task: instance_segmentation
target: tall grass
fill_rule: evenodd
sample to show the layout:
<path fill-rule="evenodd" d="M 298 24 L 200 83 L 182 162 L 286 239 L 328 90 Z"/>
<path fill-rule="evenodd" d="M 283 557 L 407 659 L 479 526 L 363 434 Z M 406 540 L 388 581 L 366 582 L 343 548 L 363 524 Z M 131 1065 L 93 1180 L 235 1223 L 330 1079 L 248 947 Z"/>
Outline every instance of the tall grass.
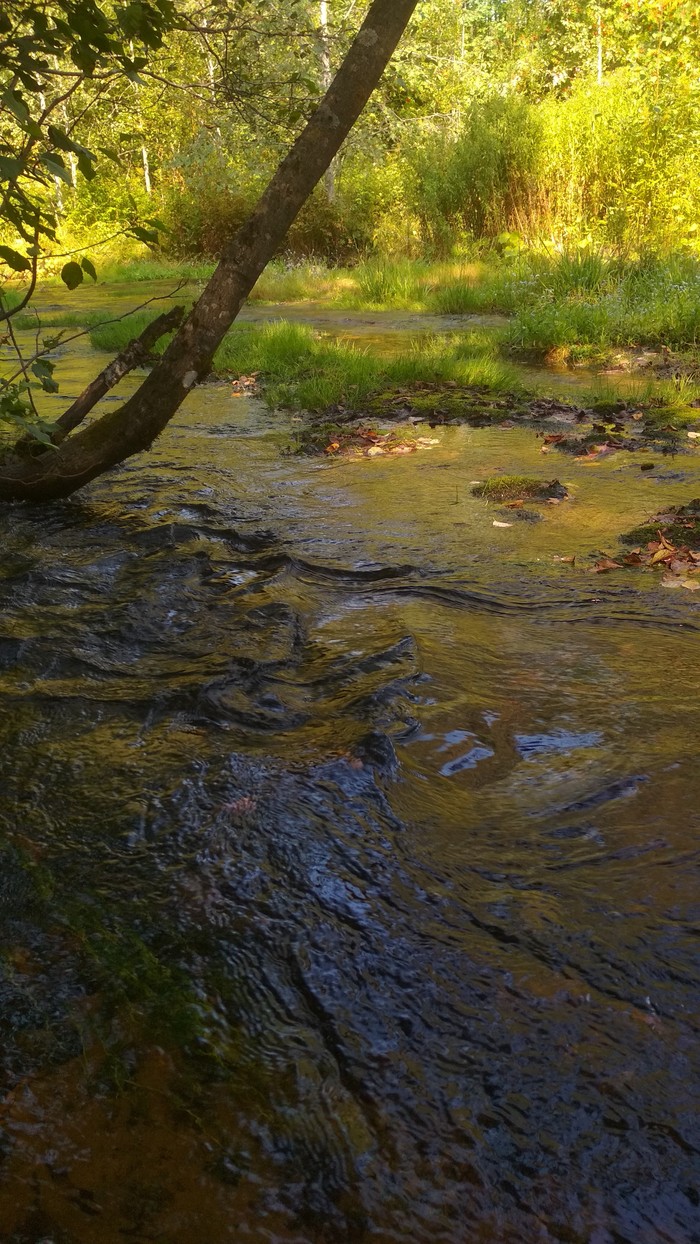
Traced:
<path fill-rule="evenodd" d="M 688 255 L 645 256 L 633 261 L 598 248 L 586 247 L 557 252 L 551 248 L 534 249 L 505 257 L 492 252 L 476 263 L 430 265 L 421 261 L 375 261 L 350 269 L 329 269 L 322 265 L 271 266 L 258 284 L 256 296 L 267 301 L 319 301 L 328 305 L 358 310 L 417 311 L 456 315 L 498 313 L 511 317 L 503 341 L 507 348 L 540 355 L 565 348 L 593 358 L 617 347 L 667 346 L 680 351 L 700 344 L 700 261 Z M 59 310 L 42 315 L 42 328 L 91 327 L 91 342 L 97 349 L 121 349 L 153 319 L 152 312 L 136 312 L 114 325 L 100 326 L 106 313 Z M 21 313 L 14 323 L 21 330 L 37 327 L 33 313 Z"/>
<path fill-rule="evenodd" d="M 516 370 L 497 358 L 494 343 L 482 335 L 458 339 L 431 335 L 419 340 L 405 353 L 391 359 L 381 358 L 350 344 L 331 340 L 314 333 L 310 328 L 282 321 L 256 330 L 236 329 L 226 337 L 215 358 L 215 369 L 240 374 L 259 373 L 267 404 L 318 412 L 340 404 L 349 410 L 358 410 L 369 397 L 385 388 L 395 388 L 420 382 L 449 382 L 498 390 L 519 388 Z"/>
<path fill-rule="evenodd" d="M 203 281 L 211 276 L 215 267 L 214 261 L 178 260 L 164 256 L 160 257 L 145 256 L 118 261 L 108 261 L 99 265 L 98 274 L 100 282 L 110 283 L 133 283 L 171 279 L 185 281 Z"/>
<path fill-rule="evenodd" d="M 471 334 L 457 338 L 426 334 L 398 357 L 386 359 L 352 345 L 320 335 L 307 326 L 281 321 L 260 327 L 238 326 L 228 333 L 215 355 L 214 368 L 216 372 L 258 376 L 267 405 L 319 412 L 341 404 L 346 410 L 357 410 L 373 394 L 383 389 L 428 382 L 448 382 L 497 390 L 514 390 L 520 386 L 515 368 L 497 357 L 497 347 L 488 335 Z M 89 337 L 95 348 L 117 351 L 152 318 L 143 312 L 127 321 L 94 329 Z"/>
<path fill-rule="evenodd" d="M 689 257 L 670 257 L 662 261 L 653 258 L 625 264 L 591 256 L 588 285 L 567 271 L 565 256 L 552 266 L 549 281 L 540 276 L 540 288 L 530 284 L 509 328 L 509 343 L 517 348 L 542 352 L 574 344 L 591 345 L 603 348 L 621 346 L 667 346 L 676 350 L 694 346 L 700 339 L 700 263 Z"/>
<path fill-rule="evenodd" d="M 632 69 L 620 69 L 599 82 L 579 78 L 567 96 L 550 95 L 537 104 L 513 94 L 477 97 L 465 111 L 461 129 L 426 127 L 403 148 L 404 176 L 396 192 L 394 211 L 412 220 L 415 243 L 434 255 L 448 254 L 467 239 L 491 238 L 515 231 L 524 241 L 545 236 L 569 245 L 588 240 L 599 246 L 627 249 L 697 247 L 700 210 L 700 132 L 697 126 L 696 88 L 689 75 L 656 81 L 652 90 L 647 76 Z"/>
<path fill-rule="evenodd" d="M 348 412 L 359 412 L 374 395 L 429 384 L 480 387 L 495 392 L 522 393 L 523 385 L 519 370 L 499 356 L 500 337 L 484 330 L 458 335 L 425 334 L 400 355 L 387 359 L 351 344 L 331 339 L 295 322 L 280 321 L 262 327 L 238 325 L 227 334 L 214 359 L 214 370 L 222 375 L 256 375 L 264 399 L 271 408 L 302 409 L 316 414 L 338 407 Z M 625 381 L 624 395 L 627 400 L 683 412 L 689 417 L 688 405 L 700 396 L 700 387 L 691 381 L 639 379 L 637 383 Z M 94 329 L 89 339 L 98 348 L 116 352 L 153 317 L 142 311 L 127 321 Z M 576 390 L 576 401 L 586 404 L 619 398 L 619 391 L 603 377 L 589 391 Z M 538 391 L 549 391 L 544 373 Z"/>

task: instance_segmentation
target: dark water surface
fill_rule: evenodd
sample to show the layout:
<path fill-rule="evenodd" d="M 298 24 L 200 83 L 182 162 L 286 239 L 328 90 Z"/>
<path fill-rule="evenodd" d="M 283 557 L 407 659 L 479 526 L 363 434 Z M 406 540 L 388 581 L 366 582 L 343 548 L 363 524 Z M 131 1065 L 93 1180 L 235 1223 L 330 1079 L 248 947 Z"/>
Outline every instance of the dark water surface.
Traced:
<path fill-rule="evenodd" d="M 556 559 L 615 547 L 614 534 L 666 503 L 698 494 L 698 456 L 664 460 L 643 475 L 633 454 L 587 466 L 541 452 L 533 433 L 440 428 L 437 446 L 409 457 L 340 463 L 283 455 L 296 425 L 215 385 L 201 388 L 153 452 L 59 506 L 1 513 L 0 936 L 0 1239 L 17 1244 L 115 1244 L 119 1241 L 450 1244 L 692 1244 L 700 1238 L 700 1129 L 698 1125 L 698 894 L 700 609 L 696 592 L 664 588 L 653 574 L 599 576 Z M 574 499 L 542 510 L 543 521 L 494 528 L 502 513 L 471 496 L 469 483 L 501 469 L 560 475 Z"/>

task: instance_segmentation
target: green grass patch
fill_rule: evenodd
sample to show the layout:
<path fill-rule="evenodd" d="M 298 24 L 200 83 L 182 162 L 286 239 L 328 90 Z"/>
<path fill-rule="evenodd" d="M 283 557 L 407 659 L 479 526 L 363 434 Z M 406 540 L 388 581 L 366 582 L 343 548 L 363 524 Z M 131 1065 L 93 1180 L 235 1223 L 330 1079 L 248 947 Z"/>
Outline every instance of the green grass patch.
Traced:
<path fill-rule="evenodd" d="M 493 343 L 483 336 L 473 335 L 460 339 L 430 335 L 420 340 L 407 352 L 394 358 L 380 358 L 351 344 L 335 341 L 315 333 L 308 327 L 282 321 L 256 329 L 241 328 L 228 334 L 215 357 L 215 370 L 232 372 L 237 375 L 257 373 L 268 405 L 319 412 L 339 405 L 348 411 L 362 409 L 372 395 L 386 388 L 396 389 L 423 383 L 436 383 L 483 387 L 493 391 L 518 389 L 516 370 L 498 358 Z"/>
<path fill-rule="evenodd" d="M 14 318 L 13 323 L 17 329 L 27 331 L 53 329 L 83 329 L 98 325 L 104 321 L 105 312 L 54 311 L 38 314 L 31 312 L 21 312 Z"/>
<path fill-rule="evenodd" d="M 503 342 L 506 348 L 541 355 L 564 350 L 572 362 L 602 363 L 615 347 L 668 346 L 675 349 L 689 348 L 700 341 L 700 264 L 695 258 L 683 255 L 625 260 L 587 247 L 561 253 L 536 248 L 507 258 L 493 253 L 480 262 L 431 264 L 414 260 L 374 259 L 350 269 L 332 269 L 320 264 L 270 265 L 250 297 L 273 302 L 314 300 L 357 310 L 411 311 L 453 315 L 502 314 L 513 318 Z"/>
<path fill-rule="evenodd" d="M 323 336 L 304 325 L 282 321 L 262 326 L 238 325 L 228 333 L 214 358 L 214 371 L 238 376 L 256 374 L 262 395 L 270 407 L 281 407 L 319 412 L 337 406 L 356 411 L 375 393 L 390 386 L 394 389 L 421 383 L 451 383 L 462 386 L 478 386 L 493 390 L 518 389 L 517 371 L 498 357 L 497 348 L 486 334 L 472 334 L 458 338 L 428 335 L 403 354 L 386 360 L 354 345 Z M 89 336 L 95 349 L 117 353 L 155 317 L 142 311 L 121 322 L 94 327 Z M 155 349 L 161 353 L 168 341 L 165 337 Z"/>
<path fill-rule="evenodd" d="M 124 261 L 109 261 L 98 266 L 98 279 L 100 283 L 134 283 L 160 280 L 205 281 L 211 276 L 216 266 L 215 261 L 183 260 L 178 261 L 145 256 Z"/>
<path fill-rule="evenodd" d="M 684 547 L 700 551 L 700 499 L 696 499 L 683 506 L 671 507 L 648 522 L 626 533 L 620 539 L 625 544 L 643 546 L 650 542 L 658 541 L 659 533 L 671 544 L 678 547 Z"/>
<path fill-rule="evenodd" d="M 22 292 L 5 285 L 0 285 L 0 309 L 4 311 L 12 310 L 22 299 Z"/>
<path fill-rule="evenodd" d="M 532 477 L 512 475 L 505 475 L 490 478 L 472 488 L 473 495 L 494 501 L 502 502 L 521 499 L 547 500 L 551 498 L 562 499 L 568 495 L 566 488 L 557 480 L 545 481 Z"/>
<path fill-rule="evenodd" d="M 89 330 L 91 343 L 95 349 L 118 350 L 141 333 L 147 325 L 169 308 L 167 304 L 161 304 L 158 310 L 138 310 L 125 313 L 123 317 L 112 323 L 106 322 L 109 317 L 107 310 L 79 311 L 60 310 L 44 312 L 37 316 L 34 312 L 20 312 L 13 320 L 13 326 L 19 330 L 30 331 L 54 329 Z M 174 305 L 188 304 L 190 299 L 182 295 Z"/>
<path fill-rule="evenodd" d="M 663 346 L 685 350 L 700 342 L 700 262 L 691 256 L 644 257 L 630 262 L 588 248 L 559 253 L 535 248 L 506 258 L 493 252 L 478 262 L 429 263 L 404 259 L 373 259 L 348 269 L 310 262 L 292 264 L 274 260 L 263 273 L 250 296 L 251 300 L 275 303 L 316 302 L 360 311 L 375 310 L 464 315 L 499 313 L 511 317 L 503 347 L 537 355 L 559 352 L 563 361 L 601 363 L 616 347 Z M 165 280 L 202 281 L 210 275 L 214 264 L 199 262 L 183 263 L 145 258 L 101 268 L 99 280 L 117 283 Z M 51 313 L 44 317 L 45 327 L 72 327 L 92 320 L 79 311 Z M 35 327 L 34 316 L 20 317 L 18 327 Z M 20 293 L 12 290 L 4 296 L 18 300 Z"/>
<path fill-rule="evenodd" d="M 675 349 L 691 347 L 700 340 L 700 265 L 695 259 L 684 256 L 641 260 L 631 263 L 600 262 L 592 265 L 588 280 L 563 279 L 564 270 L 573 266 L 564 255 L 556 262 L 543 267 L 531 262 L 532 273 L 538 274 L 537 282 L 522 287 L 522 298 L 508 331 L 507 342 L 518 350 L 543 355 L 572 345 L 605 351 L 618 347 L 665 346 Z"/>
<path fill-rule="evenodd" d="M 95 317 L 96 321 L 89 334 L 90 343 L 95 349 L 117 354 L 144 331 L 147 326 L 163 312 L 160 310 L 156 312 L 139 311 L 113 323 L 104 323 L 104 314 Z M 174 333 L 170 333 L 153 346 L 153 354 L 161 354 Z"/>

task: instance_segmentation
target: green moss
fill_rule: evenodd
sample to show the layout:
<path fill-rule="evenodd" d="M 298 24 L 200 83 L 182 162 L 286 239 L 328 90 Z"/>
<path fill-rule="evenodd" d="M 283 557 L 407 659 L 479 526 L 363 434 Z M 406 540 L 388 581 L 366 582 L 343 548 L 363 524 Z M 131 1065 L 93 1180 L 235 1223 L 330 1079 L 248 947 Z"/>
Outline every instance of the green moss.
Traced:
<path fill-rule="evenodd" d="M 475 486 L 472 490 L 473 495 L 500 502 L 524 498 L 544 500 L 552 498 L 562 499 L 568 495 L 567 490 L 558 480 L 544 481 L 531 477 L 511 475 L 491 477 L 483 483 Z"/>
<path fill-rule="evenodd" d="M 700 498 L 693 500 L 684 506 L 671 507 L 651 521 L 633 529 L 621 536 L 621 541 L 626 544 L 636 546 L 643 546 L 650 542 L 658 540 L 659 532 L 672 544 L 677 547 L 687 547 L 693 550 L 700 550 Z"/>

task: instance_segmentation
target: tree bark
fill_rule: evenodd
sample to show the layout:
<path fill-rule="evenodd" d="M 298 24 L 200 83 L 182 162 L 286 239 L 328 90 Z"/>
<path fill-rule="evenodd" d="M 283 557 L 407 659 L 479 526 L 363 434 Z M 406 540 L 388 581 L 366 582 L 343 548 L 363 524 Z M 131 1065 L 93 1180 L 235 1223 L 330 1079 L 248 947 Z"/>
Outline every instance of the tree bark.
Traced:
<path fill-rule="evenodd" d="M 62 443 L 73 429 L 81 424 L 88 414 L 107 392 L 118 384 L 123 377 L 135 368 L 149 362 L 152 349 L 161 337 L 179 327 L 184 317 L 184 308 L 178 306 L 159 316 L 147 326 L 139 336 L 131 340 L 109 365 L 90 383 L 73 403 L 55 422 L 51 436 L 54 446 Z"/>
<path fill-rule="evenodd" d="M 250 216 L 234 238 L 196 304 L 164 354 L 135 394 L 116 411 L 111 411 L 52 450 L 28 461 L 8 461 L 0 466 L 0 500 L 43 501 L 69 495 L 111 467 L 150 446 L 176 412 L 195 383 L 209 372 L 213 355 L 262 271 L 279 247 L 303 204 L 324 174 L 375 89 L 419 0 L 373 0 L 365 19 L 327 93 L 280 166 Z"/>

